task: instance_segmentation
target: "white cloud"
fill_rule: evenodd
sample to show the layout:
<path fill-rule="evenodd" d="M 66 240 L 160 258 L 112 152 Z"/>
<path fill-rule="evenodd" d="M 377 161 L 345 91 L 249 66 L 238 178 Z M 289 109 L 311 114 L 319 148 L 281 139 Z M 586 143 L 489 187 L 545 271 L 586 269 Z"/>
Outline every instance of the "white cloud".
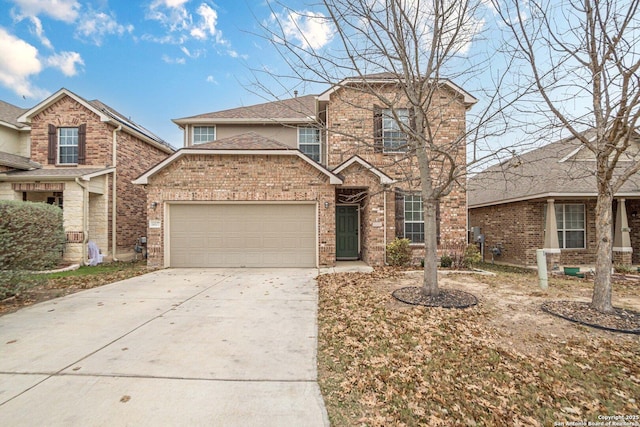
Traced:
<path fill-rule="evenodd" d="M 118 23 L 113 15 L 102 12 L 98 12 L 91 10 L 84 14 L 83 13 L 83 18 L 80 22 L 76 30 L 76 35 L 82 37 L 83 39 L 90 38 L 96 46 L 100 46 L 105 36 L 110 35 L 119 35 L 121 36 L 126 33 L 132 33 L 134 28 L 133 25 L 123 25 Z"/>
<path fill-rule="evenodd" d="M 198 50 L 192 51 L 187 48 L 188 47 L 182 46 L 181 45 L 180 49 L 186 56 L 193 59 L 196 58 L 200 57 L 204 52 L 202 50 Z"/>
<path fill-rule="evenodd" d="M 33 30 L 36 35 L 42 44 L 46 47 L 52 50 L 54 49 L 52 44 L 48 38 L 44 34 L 44 30 L 42 26 L 41 20 L 37 17 L 34 16 L 30 18 L 34 28 Z"/>
<path fill-rule="evenodd" d="M 75 21 L 77 19 L 81 5 L 77 0 L 12 0 L 19 8 L 24 15 L 30 16 L 47 15 L 57 20 L 70 23 Z"/>
<path fill-rule="evenodd" d="M 215 78 L 211 75 L 209 75 L 208 77 L 207 75 L 206 82 L 215 84 L 217 85 L 218 83 Z"/>
<path fill-rule="evenodd" d="M 158 21 L 172 32 L 185 30 L 191 27 L 191 16 L 184 5 L 188 0 L 154 0 L 148 8 L 146 15 L 147 19 Z"/>
<path fill-rule="evenodd" d="M 321 13 L 306 11 L 288 11 L 281 14 L 273 14 L 270 20 L 279 22 L 282 28 L 284 39 L 298 42 L 299 46 L 303 49 L 319 49 L 331 42 L 334 32 L 333 27 L 326 16 Z"/>
<path fill-rule="evenodd" d="M 185 64 L 186 62 L 185 58 L 172 58 L 165 54 L 161 56 L 162 61 L 168 64 Z"/>
<path fill-rule="evenodd" d="M 190 33 L 195 39 L 206 40 L 210 36 L 214 37 L 217 43 L 224 44 L 226 43 L 222 36 L 222 33 L 216 28 L 218 16 L 216 11 L 203 2 L 198 8 L 196 12 L 201 18 L 199 23 L 193 26 Z"/>
<path fill-rule="evenodd" d="M 433 39 L 434 29 L 434 21 L 438 19 L 440 43 L 451 48 L 455 54 L 467 54 L 477 34 L 481 32 L 485 25 L 485 21 L 474 16 L 466 3 L 455 0 L 444 0 L 438 13 L 434 9 L 433 4 L 417 0 L 405 0 L 395 7 L 402 7 L 406 15 L 412 19 L 407 23 L 412 26 L 419 45 L 424 47 L 425 52 L 429 50 Z M 387 12 L 387 3 L 383 0 L 372 0 L 370 5 L 375 8 L 373 12 L 383 17 Z M 373 32 L 382 32 L 364 16 L 359 25 L 368 26 Z M 485 4 L 487 0 L 481 0 L 481 4 Z M 387 25 L 383 19 L 383 25 Z"/>
<path fill-rule="evenodd" d="M 148 7 L 146 15 L 146 19 L 157 21 L 167 30 L 169 34 L 164 36 L 147 35 L 143 36 L 144 39 L 164 43 L 183 44 L 192 39 L 200 42 L 212 39 L 219 45 L 229 45 L 218 28 L 218 12 L 206 3 L 201 3 L 195 10 L 189 8 L 188 1 L 184 0 L 154 0 Z"/>
<path fill-rule="evenodd" d="M 59 69 L 65 76 L 70 77 L 75 76 L 78 72 L 78 67 L 85 65 L 79 53 L 75 52 L 61 52 L 61 53 L 50 56 L 46 59 L 46 64 L 51 67 Z"/>
<path fill-rule="evenodd" d="M 9 33 L 4 29 L 0 27 L 0 58 L 12 58 L 8 61 L 0 61 L 0 84 L 12 90 L 18 95 L 31 98 L 39 98 L 47 95 L 47 92 L 42 89 L 33 86 L 29 80 L 30 76 L 39 74 L 43 68 L 38 56 L 38 50 L 33 46 Z"/>

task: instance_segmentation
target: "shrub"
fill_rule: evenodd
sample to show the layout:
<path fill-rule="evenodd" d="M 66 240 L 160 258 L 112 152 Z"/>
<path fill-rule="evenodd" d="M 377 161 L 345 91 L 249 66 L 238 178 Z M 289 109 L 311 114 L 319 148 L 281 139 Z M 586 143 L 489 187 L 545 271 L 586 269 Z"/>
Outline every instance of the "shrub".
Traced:
<path fill-rule="evenodd" d="M 453 260 L 451 256 L 447 255 L 443 255 L 440 260 L 440 266 L 444 268 L 450 268 L 453 264 Z"/>
<path fill-rule="evenodd" d="M 37 279 L 33 276 L 24 272 L 31 270 L 41 270 L 54 267 L 60 262 L 65 242 L 65 235 L 63 225 L 62 210 L 56 206 L 46 204 L 17 201 L 0 201 L 0 298 L 4 298 L 14 295 Z"/>
<path fill-rule="evenodd" d="M 630 265 L 624 264 L 615 264 L 614 266 L 614 270 L 616 273 L 623 274 L 629 274 L 634 273 L 634 269 Z"/>
<path fill-rule="evenodd" d="M 396 238 L 386 246 L 387 263 L 393 266 L 404 266 L 408 264 L 411 260 L 412 256 L 410 246 L 410 239 L 402 239 Z"/>
<path fill-rule="evenodd" d="M 469 268 L 473 268 L 473 266 L 477 264 L 481 261 L 482 257 L 480 252 L 476 244 L 469 244 L 465 250 L 463 262 L 465 267 Z"/>

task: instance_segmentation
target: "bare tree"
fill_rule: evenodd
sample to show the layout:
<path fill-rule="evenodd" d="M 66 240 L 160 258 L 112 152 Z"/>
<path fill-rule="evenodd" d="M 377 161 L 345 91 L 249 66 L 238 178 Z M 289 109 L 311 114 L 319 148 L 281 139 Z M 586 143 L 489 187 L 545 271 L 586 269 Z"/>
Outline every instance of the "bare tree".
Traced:
<path fill-rule="evenodd" d="M 601 312 L 613 312 L 611 279 L 612 263 L 612 205 L 614 195 L 628 179 L 640 170 L 640 163 L 634 141 L 640 116 L 640 17 L 638 0 L 531 0 L 525 3 L 515 0 L 494 0 L 494 5 L 509 32 L 511 52 L 515 60 L 524 61 L 530 71 L 530 78 L 523 87 L 534 88 L 527 95 L 537 94 L 542 101 L 536 112 L 545 115 L 545 123 L 551 122 L 567 131 L 595 156 L 594 173 L 597 182 L 596 231 L 597 248 L 595 285 L 591 305 Z"/>
<path fill-rule="evenodd" d="M 454 190 L 461 189 L 463 198 L 468 165 L 466 158 L 468 144 L 476 144 L 486 140 L 491 133 L 498 134 L 504 131 L 504 109 L 512 100 L 497 91 L 510 64 L 503 62 L 501 72 L 492 75 L 486 71 L 491 63 L 486 56 L 471 53 L 470 46 L 482 34 L 483 16 L 488 10 L 482 0 L 324 0 L 314 6 L 324 13 L 295 11 L 277 2 L 271 3 L 273 19 L 262 27 L 287 66 L 287 71 L 267 70 L 268 75 L 280 83 L 285 92 L 291 91 L 290 84 L 297 89 L 316 84 L 336 86 L 342 82 L 352 90 L 358 90 L 367 101 L 355 106 L 364 109 L 372 109 L 371 99 L 395 121 L 406 138 L 401 148 L 402 154 L 391 166 L 404 165 L 403 183 L 415 185 L 422 197 L 425 234 L 425 252 L 423 294 L 435 297 L 439 292 L 437 273 L 437 204 Z M 475 114 L 473 125 L 454 123 L 444 113 L 455 101 L 443 101 L 443 93 L 451 89 L 453 80 L 463 88 L 467 83 L 477 88 L 479 76 L 484 73 L 484 86 L 493 88 L 482 94 L 485 107 Z M 302 19 L 331 26 L 333 30 L 333 42 L 329 49 L 321 49 L 301 25 Z M 344 134 L 363 146 L 373 146 L 376 138 L 350 133 Z M 379 90 L 380 75 L 391 76 L 388 90 Z M 485 157 L 475 155 L 479 150 L 473 149 L 473 162 L 481 162 Z M 329 127 L 325 130 L 335 134 L 347 131 Z M 267 88 L 258 77 L 255 82 L 262 90 Z M 296 30 L 294 39 L 290 36 L 292 26 Z"/>

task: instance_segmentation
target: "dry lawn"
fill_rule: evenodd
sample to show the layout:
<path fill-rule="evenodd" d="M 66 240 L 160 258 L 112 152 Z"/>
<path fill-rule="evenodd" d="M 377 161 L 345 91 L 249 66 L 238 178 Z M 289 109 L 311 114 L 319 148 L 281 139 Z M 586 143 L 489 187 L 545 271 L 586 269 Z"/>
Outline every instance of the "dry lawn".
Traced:
<path fill-rule="evenodd" d="M 570 421 L 589 423 L 605 422 L 604 416 L 628 416 L 629 425 L 639 425 L 640 399 L 640 336 L 607 332 L 578 325 L 541 312 L 540 305 L 547 300 L 589 300 L 592 286 L 588 280 L 551 278 L 549 291 L 540 291 L 535 274 L 501 273 L 493 277 L 474 274 L 441 274 L 440 286 L 474 293 L 480 301 L 476 307 L 460 310 L 408 306 L 395 300 L 390 293 L 400 287 L 421 285 L 421 273 L 378 270 L 371 274 L 349 273 L 319 276 L 319 379 L 332 426 L 437 426 L 504 426 L 572 425 Z M 640 310 L 640 281 L 632 280 L 614 285 L 614 306 Z"/>

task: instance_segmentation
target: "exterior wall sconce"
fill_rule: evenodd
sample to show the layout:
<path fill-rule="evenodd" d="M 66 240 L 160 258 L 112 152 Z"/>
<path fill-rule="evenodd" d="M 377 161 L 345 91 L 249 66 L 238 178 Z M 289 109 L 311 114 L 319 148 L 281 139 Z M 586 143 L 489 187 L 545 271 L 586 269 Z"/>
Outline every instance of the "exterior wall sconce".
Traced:
<path fill-rule="evenodd" d="M 152 202 L 151 201 L 150 207 L 155 210 L 158 204 L 158 202 L 154 202 L 156 201 Z"/>
<path fill-rule="evenodd" d="M 324 202 L 324 206 L 325 208 L 329 208 L 329 202 Z"/>

